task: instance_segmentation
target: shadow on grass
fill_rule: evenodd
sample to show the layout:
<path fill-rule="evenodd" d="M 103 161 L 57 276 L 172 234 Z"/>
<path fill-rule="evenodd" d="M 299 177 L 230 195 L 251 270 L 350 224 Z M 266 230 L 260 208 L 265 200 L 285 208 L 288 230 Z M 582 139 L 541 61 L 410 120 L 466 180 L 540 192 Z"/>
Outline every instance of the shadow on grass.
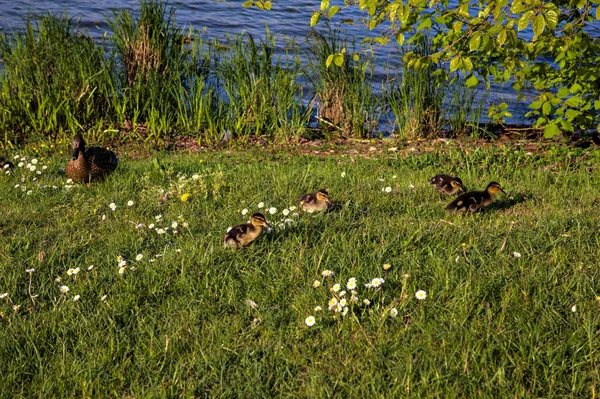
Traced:
<path fill-rule="evenodd" d="M 514 207 L 515 205 L 529 201 L 532 197 L 532 195 L 525 193 L 517 193 L 508 197 L 500 199 L 495 201 L 486 208 L 488 210 L 492 210 L 499 211 L 508 209 Z"/>

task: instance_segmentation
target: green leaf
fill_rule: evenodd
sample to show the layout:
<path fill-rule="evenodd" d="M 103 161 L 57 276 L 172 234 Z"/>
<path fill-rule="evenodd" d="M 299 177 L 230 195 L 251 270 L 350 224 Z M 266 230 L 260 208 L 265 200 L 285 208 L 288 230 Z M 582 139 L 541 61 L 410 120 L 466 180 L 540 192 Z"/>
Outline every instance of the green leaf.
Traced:
<path fill-rule="evenodd" d="M 582 114 L 582 112 L 572 109 L 568 109 L 565 114 L 566 117 L 568 121 L 573 121 L 574 119 Z"/>
<path fill-rule="evenodd" d="M 252 0 L 248 0 L 242 4 L 242 7 L 247 8 L 251 7 L 253 5 L 253 1 Z"/>
<path fill-rule="evenodd" d="M 382 45 L 387 45 L 387 44 L 389 41 L 390 40 L 384 37 L 377 37 L 373 39 L 375 40 L 374 41 Z"/>
<path fill-rule="evenodd" d="M 513 14 L 519 14 L 525 10 L 526 9 L 521 0 L 517 0 L 512 3 L 510 10 Z"/>
<path fill-rule="evenodd" d="M 596 13 L 595 16 L 597 20 L 600 20 L 600 7 L 599 5 L 596 9 Z"/>
<path fill-rule="evenodd" d="M 417 30 L 425 30 L 431 28 L 432 24 L 432 19 L 430 18 L 424 18 L 419 24 L 417 28 Z"/>
<path fill-rule="evenodd" d="M 549 124 L 551 125 L 546 125 L 544 129 L 544 137 L 547 138 L 552 138 L 561 134 L 559 127 L 555 124 Z"/>
<path fill-rule="evenodd" d="M 569 121 L 562 119 L 564 120 L 560 120 L 561 125 L 563 129 L 569 132 L 573 132 L 574 130 L 573 126 Z"/>
<path fill-rule="evenodd" d="M 549 28 L 549 29 L 554 30 L 556 27 L 558 23 L 558 13 L 555 11 L 551 9 L 544 11 L 544 15 L 546 23 Z"/>
<path fill-rule="evenodd" d="M 534 39 L 542 34 L 544 30 L 546 25 L 544 17 L 541 15 L 537 15 L 533 20 L 532 26 L 534 34 Z"/>
<path fill-rule="evenodd" d="M 330 1 L 328 0 L 322 0 L 320 6 L 320 10 L 323 11 L 327 10 L 329 7 Z"/>
<path fill-rule="evenodd" d="M 466 83 L 467 87 L 472 88 L 476 87 L 479 83 L 479 79 L 474 75 L 470 75 L 472 76 L 466 80 Z"/>
<path fill-rule="evenodd" d="M 600 111 L 600 100 L 596 100 L 594 103 L 594 106 L 595 110 Z"/>
<path fill-rule="evenodd" d="M 577 96 L 574 96 L 569 98 L 565 101 L 565 105 L 569 107 L 575 108 L 579 106 L 584 102 L 581 98 Z"/>
<path fill-rule="evenodd" d="M 330 19 L 336 14 L 339 12 L 339 7 L 337 6 L 332 6 L 327 14 L 329 19 Z"/>
<path fill-rule="evenodd" d="M 547 101 L 543 103 L 542 109 L 542 113 L 545 115 L 550 115 L 550 114 L 552 110 L 552 106 L 550 102 L 548 101 Z"/>
<path fill-rule="evenodd" d="M 474 32 L 472 37 L 469 42 L 469 48 L 471 52 L 478 50 L 480 48 L 481 40 L 481 34 L 478 32 Z"/>
<path fill-rule="evenodd" d="M 518 21 L 517 26 L 518 30 L 521 31 L 525 29 L 528 25 L 533 15 L 534 14 L 532 10 L 530 10 L 521 15 L 521 16 Z"/>
<path fill-rule="evenodd" d="M 458 69 L 461 60 L 460 57 L 455 57 L 451 59 L 450 64 L 450 72 L 452 72 Z"/>
<path fill-rule="evenodd" d="M 332 53 L 331 55 L 329 55 L 326 61 L 326 68 L 329 68 L 332 62 L 333 62 L 334 56 Z"/>
<path fill-rule="evenodd" d="M 319 21 L 320 17 L 320 12 L 317 11 L 313 13 L 310 20 L 310 27 L 312 27 L 316 25 Z"/>
<path fill-rule="evenodd" d="M 570 93 L 573 94 L 577 93 L 577 92 L 581 91 L 582 87 L 580 84 L 576 83 L 574 84 L 573 84 L 569 90 Z"/>
<path fill-rule="evenodd" d="M 568 96 L 569 96 L 570 92 L 569 91 L 566 87 L 562 87 L 558 90 L 557 95 L 560 98 L 564 98 Z"/>
<path fill-rule="evenodd" d="M 529 108 L 536 109 L 540 109 L 542 105 L 542 102 L 540 101 L 533 101 L 529 106 Z"/>
<path fill-rule="evenodd" d="M 272 6 L 272 5 L 271 1 L 268 1 L 264 3 L 266 11 L 267 10 L 271 10 Z"/>
<path fill-rule="evenodd" d="M 405 39 L 405 37 L 403 33 L 398 33 L 396 36 L 396 41 L 401 47 L 404 43 Z"/>
<path fill-rule="evenodd" d="M 473 64 L 470 58 L 469 57 L 465 57 L 464 59 L 463 57 L 463 68 L 468 71 L 471 71 L 473 68 Z"/>
<path fill-rule="evenodd" d="M 342 66 L 344 61 L 344 55 L 339 53 L 334 56 L 334 63 L 339 67 L 341 67 Z"/>
<path fill-rule="evenodd" d="M 501 46 L 505 43 L 506 39 L 506 31 L 504 30 L 502 30 L 498 35 L 497 39 L 497 43 Z"/>

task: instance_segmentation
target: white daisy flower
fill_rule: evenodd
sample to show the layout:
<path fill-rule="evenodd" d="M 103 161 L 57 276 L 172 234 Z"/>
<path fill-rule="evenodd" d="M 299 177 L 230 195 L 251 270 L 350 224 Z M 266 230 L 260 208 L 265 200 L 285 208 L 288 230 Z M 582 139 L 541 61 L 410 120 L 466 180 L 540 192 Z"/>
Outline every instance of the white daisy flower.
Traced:
<path fill-rule="evenodd" d="M 423 290 L 418 290 L 415 295 L 415 296 L 418 300 L 422 300 L 426 299 L 427 295 L 425 291 Z"/>
<path fill-rule="evenodd" d="M 396 317 L 398 314 L 398 310 L 395 308 L 391 308 L 389 312 L 390 316 L 392 317 Z"/>
<path fill-rule="evenodd" d="M 331 289 L 333 292 L 337 292 L 341 289 L 341 285 L 338 283 L 336 283 L 336 285 L 335 283 Z"/>
<path fill-rule="evenodd" d="M 290 211 L 289 212 L 289 208 L 288 210 L 287 208 L 283 210 L 282 213 L 284 216 L 288 216 Z"/>
<path fill-rule="evenodd" d="M 260 209 L 264 208 L 265 204 L 264 206 L 264 202 L 260 202 L 258 205 L 259 210 Z"/>
<path fill-rule="evenodd" d="M 388 193 L 390 193 L 392 190 L 393 189 L 389 186 L 385 188 L 385 192 Z"/>
<path fill-rule="evenodd" d="M 334 272 L 330 270 L 325 270 L 322 272 L 322 276 L 327 277 L 332 277 L 334 276 Z"/>
<path fill-rule="evenodd" d="M 320 306 L 316 306 L 314 309 L 315 313 L 316 312 L 322 311 L 322 307 Z"/>
<path fill-rule="evenodd" d="M 136 257 L 136 261 L 141 261 L 143 258 L 143 254 L 138 254 Z"/>
<path fill-rule="evenodd" d="M 305 320 L 305 324 L 310 327 L 314 325 L 316 321 L 314 317 L 312 316 L 308 316 Z"/>
<path fill-rule="evenodd" d="M 74 301 L 72 302 L 78 301 L 80 299 L 80 295 L 75 295 L 72 300 Z"/>
<path fill-rule="evenodd" d="M 244 216 L 248 214 L 249 210 L 246 208 L 244 208 L 241 212 L 242 215 Z"/>
<path fill-rule="evenodd" d="M 112 211 L 115 211 L 116 207 L 116 204 L 115 203 L 111 203 L 110 202 L 109 207 Z"/>
<path fill-rule="evenodd" d="M 346 176 L 346 172 L 342 172 L 341 175 L 342 179 L 343 178 Z"/>
<path fill-rule="evenodd" d="M 65 293 L 69 292 L 69 290 L 70 290 L 68 286 L 63 285 L 59 287 L 60 292 L 64 294 Z"/>
<path fill-rule="evenodd" d="M 321 286 L 321 282 L 317 280 L 315 280 L 312 284 L 313 287 L 316 288 L 320 287 Z"/>
<path fill-rule="evenodd" d="M 129 200 L 127 203 L 127 206 L 130 207 L 134 205 L 134 201 L 133 200 Z"/>
<path fill-rule="evenodd" d="M 274 207 L 270 207 L 272 208 L 268 208 L 270 209 L 268 210 L 271 215 L 273 215 L 277 213 L 277 209 Z"/>

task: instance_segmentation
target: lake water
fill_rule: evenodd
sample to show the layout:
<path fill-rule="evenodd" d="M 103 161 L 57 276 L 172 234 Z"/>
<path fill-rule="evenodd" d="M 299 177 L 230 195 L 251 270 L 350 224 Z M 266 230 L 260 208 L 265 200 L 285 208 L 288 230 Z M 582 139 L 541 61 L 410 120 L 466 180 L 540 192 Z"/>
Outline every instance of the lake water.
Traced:
<path fill-rule="evenodd" d="M 199 29 L 206 29 L 206 35 L 211 38 L 245 32 L 260 36 L 264 34 L 266 24 L 268 24 L 270 32 L 278 38 L 293 38 L 301 44 L 309 31 L 309 20 L 313 12 L 319 8 L 320 1 L 281 1 L 274 3 L 271 11 L 261 11 L 255 8 L 246 9 L 242 7 L 243 0 L 228 1 L 191 0 L 189 1 L 172 1 L 168 4 L 177 7 L 176 17 L 179 24 Z M 53 13 L 67 12 L 69 16 L 79 18 L 81 26 L 87 28 L 92 36 L 98 38 L 108 31 L 106 16 L 111 15 L 112 10 L 126 9 L 136 12 L 139 8 L 137 0 L 110 0 L 98 1 L 76 0 L 53 1 L 43 0 L 28 0 L 12 1 L 0 0 L 0 28 L 17 30 L 24 25 L 23 18 L 29 14 L 37 15 L 47 11 Z M 485 96 L 485 102 L 492 102 L 502 98 L 511 105 L 509 109 L 515 117 L 509 122 L 516 123 L 526 122 L 523 116 L 527 111 L 526 105 L 515 103 L 515 94 L 510 87 L 494 85 L 489 96 Z M 390 57 L 391 46 L 376 50 L 377 64 L 376 73 L 380 78 L 386 73 L 384 66 L 394 62 Z M 348 37 L 363 37 L 369 30 L 359 22 L 352 26 L 343 24 L 343 29 Z M 361 15 L 356 6 L 341 12 L 336 17 L 337 21 L 347 17 L 357 19 Z"/>

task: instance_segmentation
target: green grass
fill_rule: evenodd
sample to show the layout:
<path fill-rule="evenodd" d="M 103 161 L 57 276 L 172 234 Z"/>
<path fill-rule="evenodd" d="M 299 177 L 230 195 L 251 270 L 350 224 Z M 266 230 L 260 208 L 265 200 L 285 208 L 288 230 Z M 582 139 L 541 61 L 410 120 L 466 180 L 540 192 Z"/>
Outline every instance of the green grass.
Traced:
<path fill-rule="evenodd" d="M 369 159 L 333 146 L 335 153 L 302 155 L 295 150 L 241 153 L 236 151 L 160 156 L 164 172 L 151 160 L 124 159 L 115 173 L 103 184 L 65 188 L 65 156 L 40 160 L 36 167 L 49 166 L 41 175 L 19 171 L 12 175 L 0 175 L 0 292 L 10 294 L 0 302 L 0 397 L 329 397 L 594 397 L 598 380 L 600 304 L 598 223 L 600 208 L 592 202 L 597 197 L 599 152 L 559 148 L 530 155 L 514 146 L 461 149 L 450 143 L 420 155 L 410 151 L 367 153 Z M 303 193 L 327 187 L 333 200 L 341 205 L 334 212 L 297 218 L 291 227 L 261 236 L 251 247 L 233 252 L 222 247 L 225 228 L 242 222 L 241 209 L 255 211 L 260 201 L 279 210 L 267 218 L 275 224 L 284 218 L 281 213 Z M 508 193 L 481 214 L 465 217 L 444 212 L 448 199 L 441 199 L 426 181 L 439 171 L 458 174 L 469 189 L 482 189 L 491 180 L 499 181 Z M 328 288 L 337 282 L 344 284 L 351 277 L 357 277 L 359 304 L 351 306 L 346 317 L 327 311 Z M 160 235 L 146 226 L 167 227 L 177 220 L 179 232 Z M 375 277 L 386 278 L 381 290 L 369 289 L 363 285 Z M 129 268 L 119 276 L 117 258 L 123 255 Z M 419 303 L 413 294 L 422 288 L 428 297 Z M 303 321 L 312 313 L 317 324 L 308 328 Z M 333 279 L 320 276 L 325 268 L 335 272 Z M 387 313 L 393 305 L 400 313 L 395 319 Z M 80 267 L 78 275 L 68 276 L 67 269 Z M 63 297 L 58 289 L 61 284 L 71 288 Z M 312 288 L 314 279 L 323 282 L 322 288 Z M 388 274 L 382 270 L 384 262 L 392 265 Z M 183 193 L 192 194 L 186 202 L 179 200 Z M 319 304 L 325 311 L 313 312 Z M 16 313 L 11 302 L 21 307 Z"/>

